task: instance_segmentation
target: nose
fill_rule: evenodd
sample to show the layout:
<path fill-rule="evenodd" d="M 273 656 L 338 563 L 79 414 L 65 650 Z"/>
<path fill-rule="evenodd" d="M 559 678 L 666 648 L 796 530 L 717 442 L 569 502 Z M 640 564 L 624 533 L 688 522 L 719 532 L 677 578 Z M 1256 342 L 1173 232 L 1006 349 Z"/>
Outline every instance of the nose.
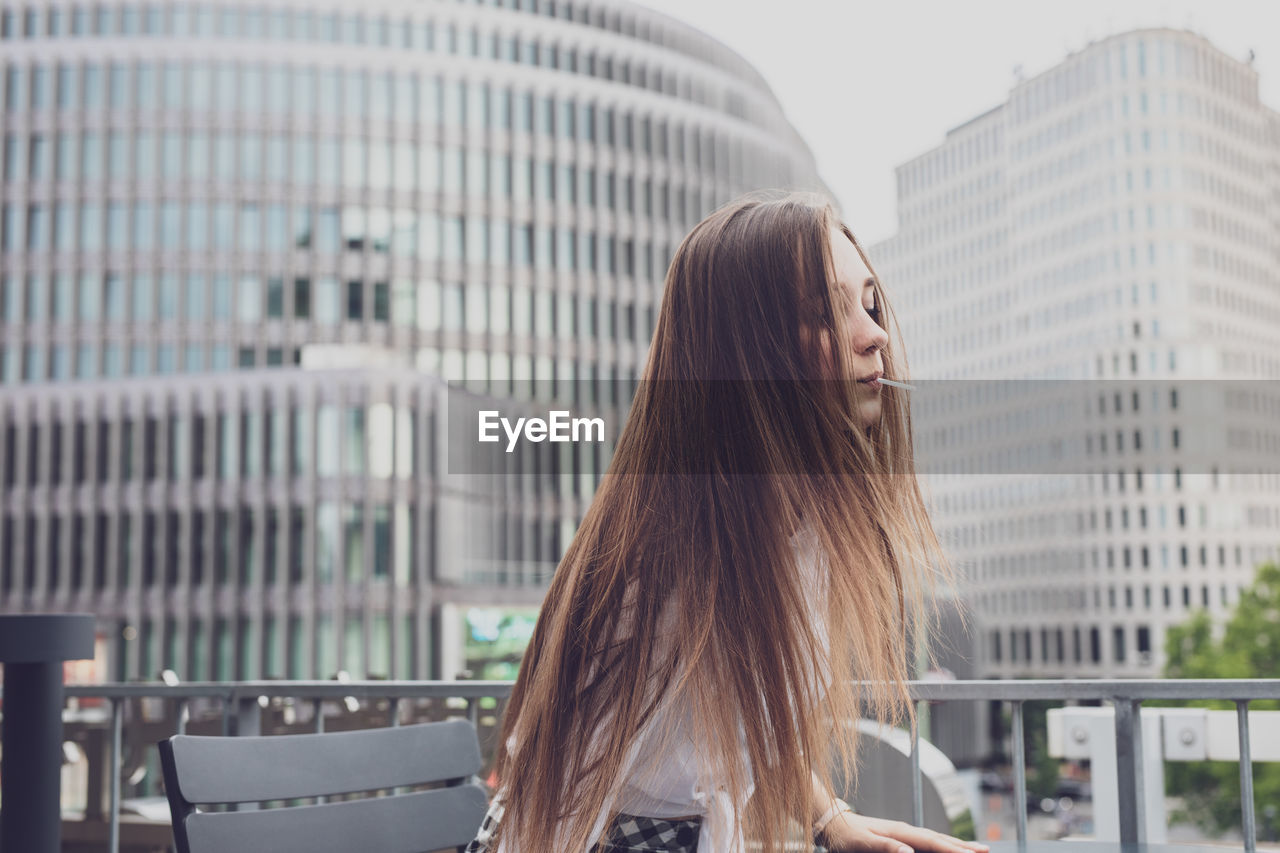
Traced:
<path fill-rule="evenodd" d="M 886 348 L 888 343 L 888 332 L 867 315 L 863 314 L 853 334 L 853 342 L 855 350 L 859 353 L 869 355 Z"/>

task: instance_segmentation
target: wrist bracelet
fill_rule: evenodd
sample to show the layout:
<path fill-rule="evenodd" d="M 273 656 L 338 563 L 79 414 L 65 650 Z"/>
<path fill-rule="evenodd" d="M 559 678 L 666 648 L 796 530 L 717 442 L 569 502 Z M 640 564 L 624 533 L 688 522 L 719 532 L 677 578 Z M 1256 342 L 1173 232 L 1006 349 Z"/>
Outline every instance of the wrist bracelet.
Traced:
<path fill-rule="evenodd" d="M 846 802 L 842 799 L 836 799 L 833 804 L 814 824 L 813 833 L 815 837 L 820 836 L 831 822 L 840 815 L 846 813 L 855 813 L 853 808 Z"/>

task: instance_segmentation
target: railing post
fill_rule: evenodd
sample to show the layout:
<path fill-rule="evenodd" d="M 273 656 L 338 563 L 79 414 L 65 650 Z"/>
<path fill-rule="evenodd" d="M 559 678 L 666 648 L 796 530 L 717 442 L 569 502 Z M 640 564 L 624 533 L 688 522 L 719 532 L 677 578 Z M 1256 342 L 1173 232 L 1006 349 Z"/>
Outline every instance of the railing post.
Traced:
<path fill-rule="evenodd" d="M 1237 710 L 1240 760 L 1239 767 L 1241 786 L 1242 828 L 1246 853 L 1255 853 L 1257 839 L 1254 804 L 1252 764 L 1249 739 L 1248 700 L 1236 700 Z"/>
<path fill-rule="evenodd" d="M 325 726 L 323 710 L 323 699 L 317 698 L 313 700 L 314 718 L 314 731 L 318 734 L 323 734 L 325 730 Z M 327 802 L 327 797 L 323 796 L 318 796 L 315 801 L 317 805 L 323 804 Z"/>
<path fill-rule="evenodd" d="M 924 826 L 923 807 L 923 794 L 920 767 L 919 742 L 919 708 L 923 703 L 916 701 L 916 722 L 911 731 L 911 781 L 913 825 L 918 826 Z"/>
<path fill-rule="evenodd" d="M 234 691 L 226 699 L 223 721 L 224 734 L 231 736 L 258 736 L 261 732 L 261 709 L 256 696 L 247 696 Z M 254 811 L 260 808 L 259 803 L 247 803 L 231 804 L 227 807 L 233 811 Z"/>
<path fill-rule="evenodd" d="M 1019 843 L 1025 843 L 1027 839 L 1027 801 L 1026 766 L 1023 704 L 1022 700 L 1013 700 L 1011 704 L 1012 708 L 1013 736 L 1013 757 L 1015 782 L 1014 789 L 1014 810 L 1016 817 L 1017 839 Z"/>
<path fill-rule="evenodd" d="M 256 696 L 245 696 L 234 690 L 224 698 L 223 717 L 223 736 L 258 736 L 261 732 L 261 710 Z"/>
<path fill-rule="evenodd" d="M 109 816 L 108 843 L 109 853 L 119 853 L 119 836 L 121 795 L 120 784 L 123 730 L 123 698 L 111 698 L 111 738 L 108 767 L 109 779 Z"/>
<path fill-rule="evenodd" d="M 86 754 L 87 771 L 85 819 L 90 821 L 105 822 L 107 816 L 104 809 L 108 759 L 107 754 L 109 747 L 110 727 L 102 728 L 92 728 L 85 732 L 85 738 L 82 746 Z"/>
<path fill-rule="evenodd" d="M 239 736 L 257 736 L 261 734 L 261 708 L 258 698 L 254 696 L 240 696 L 236 702 L 235 717 L 235 728 L 234 735 Z"/>
<path fill-rule="evenodd" d="M 1143 749 L 1140 706 L 1140 700 L 1117 698 L 1114 702 L 1120 842 L 1124 844 L 1142 844 L 1146 842 L 1145 805 L 1143 789 Z"/>

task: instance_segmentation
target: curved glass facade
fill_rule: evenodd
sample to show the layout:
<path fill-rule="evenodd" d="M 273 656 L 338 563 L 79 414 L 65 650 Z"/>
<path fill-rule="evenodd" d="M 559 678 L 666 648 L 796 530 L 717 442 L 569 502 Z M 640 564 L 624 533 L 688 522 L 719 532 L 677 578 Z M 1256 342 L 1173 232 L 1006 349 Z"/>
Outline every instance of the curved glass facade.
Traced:
<path fill-rule="evenodd" d="M 823 190 L 811 157 L 759 75 L 724 47 L 669 18 L 619 2 L 365 3 L 359 10 L 274 3 L 232 6 L 204 2 L 0 5 L 0 384 L 7 387 L 57 385 L 70 414 L 33 413 L 12 393 L 0 407 L 6 438 L 0 476 L 9 496 L 0 530 L 0 555 L 19 555 L 33 566 L 0 576 L 0 601 L 42 610 L 94 586 L 49 582 L 49 541 L 72 542 L 79 510 L 56 506 L 49 447 L 67 448 L 81 426 L 103 419 L 119 448 L 123 400 L 153 389 L 257 382 L 234 371 L 267 367 L 276 396 L 312 381 L 316 364 L 356 365 L 370 349 L 387 368 L 440 376 L 495 399 L 530 396 L 534 383 L 581 407 L 619 405 L 643 364 L 668 259 L 687 230 L 711 208 L 751 188 L 790 187 Z M 524 500 L 532 514 L 555 516 L 490 558 L 555 564 L 606 460 L 593 448 L 566 495 L 556 483 Z M 387 512 L 390 530 L 439 518 L 441 504 L 429 470 L 414 470 L 427 484 L 405 510 L 337 494 L 322 518 L 316 494 L 276 501 L 274 513 L 302 506 L 316 524 L 305 534 L 303 574 L 321 572 L 315 531 L 338 529 L 351 511 Z M 441 602 L 484 601 L 479 591 L 511 583 L 505 571 L 443 577 L 439 552 L 423 551 L 420 636 L 439 630 Z M 271 431 L 293 421 L 283 401 L 261 406 L 257 461 L 269 491 L 349 475 L 376 482 L 373 471 L 328 471 L 343 454 L 319 454 L 312 469 L 270 468 Z M 130 626 L 188 620 L 179 602 L 168 607 L 134 577 L 137 595 L 83 599 Z M 332 666 L 318 653 L 299 672 L 248 657 L 223 677 L 390 672 L 368 658 L 335 653 Z M 261 606 L 228 601 L 182 635 L 213 649 L 218 618 L 265 632 Z M 382 418 L 364 394 L 316 411 L 306 419 L 317 439 L 333 417 L 353 428 Z M 159 638 L 150 652 L 119 656 L 121 677 L 180 667 Z M 235 573 L 202 572 L 179 550 L 175 570 L 187 586 L 242 588 Z M 314 631 L 328 604 L 299 598 L 282 579 L 280 621 L 297 614 Z M 213 461 L 223 434 L 210 425 L 175 430 Z M 413 659 L 402 674 L 425 678 L 453 666 L 435 650 Z M 180 519 L 177 538 L 213 546 L 215 522 Z M 208 487 L 193 467 L 176 479 L 197 492 Z M 535 604 L 546 573 L 541 567 L 522 602 Z M 364 647 L 382 643 L 368 618 L 359 632 Z M 120 521 L 109 512 L 108 538 L 121 538 Z M 258 547 L 237 532 L 233 552 Z M 145 523 L 129 536 L 152 537 Z"/>

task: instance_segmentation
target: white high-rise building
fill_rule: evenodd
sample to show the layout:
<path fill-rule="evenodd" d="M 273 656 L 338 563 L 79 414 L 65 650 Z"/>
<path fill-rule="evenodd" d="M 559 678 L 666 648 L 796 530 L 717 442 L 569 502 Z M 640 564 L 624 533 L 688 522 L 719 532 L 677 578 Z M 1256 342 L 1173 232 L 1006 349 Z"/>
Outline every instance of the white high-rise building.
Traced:
<path fill-rule="evenodd" d="M 1189 31 L 1147 28 L 1092 42 L 1042 74 L 1017 80 L 1003 103 L 948 132 L 943 143 L 897 168 L 900 231 L 869 250 L 899 316 L 918 393 L 920 451 L 943 474 L 928 477 L 936 523 L 959 567 L 973 626 L 972 677 L 1141 677 L 1162 671 L 1166 630 L 1203 606 L 1220 626 L 1261 562 L 1276 559 L 1280 532 L 1280 310 L 1280 113 L 1259 102 L 1257 71 Z M 1057 389 L 1058 409 L 1016 403 L 1037 387 Z M 1019 456 L 1020 441 L 1044 439 L 1051 456 Z M 941 450 L 969 461 L 948 462 Z"/>

